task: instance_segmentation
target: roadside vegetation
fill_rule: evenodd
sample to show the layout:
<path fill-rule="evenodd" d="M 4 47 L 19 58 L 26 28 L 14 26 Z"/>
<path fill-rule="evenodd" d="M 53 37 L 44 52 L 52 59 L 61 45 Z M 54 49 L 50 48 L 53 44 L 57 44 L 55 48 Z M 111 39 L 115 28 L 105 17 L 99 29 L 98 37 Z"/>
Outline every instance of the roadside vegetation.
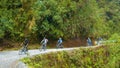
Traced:
<path fill-rule="evenodd" d="M 66 51 L 56 52 L 45 54 L 34 56 L 30 58 L 25 58 L 21 60 L 30 68 L 120 68 L 120 45 L 118 44 L 112 44 L 110 45 L 104 45 L 94 48 L 84 48 L 86 49 L 81 48 L 70 51 Z"/>

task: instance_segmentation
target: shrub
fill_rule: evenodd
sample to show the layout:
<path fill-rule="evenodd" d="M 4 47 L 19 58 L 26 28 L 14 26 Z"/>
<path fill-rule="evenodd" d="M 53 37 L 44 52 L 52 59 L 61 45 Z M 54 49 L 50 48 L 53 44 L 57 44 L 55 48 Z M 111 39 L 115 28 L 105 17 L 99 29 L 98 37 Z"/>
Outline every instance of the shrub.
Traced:
<path fill-rule="evenodd" d="M 34 68 L 120 68 L 120 45 L 116 44 L 117 45 L 105 45 L 94 48 L 87 48 L 85 49 L 81 48 L 70 51 L 64 51 L 52 53 L 39 55 L 35 56 L 31 58 L 25 58 L 21 60 L 26 64 L 31 68 L 31 67 Z"/>
<path fill-rule="evenodd" d="M 108 39 L 114 42 L 120 43 L 120 35 L 116 33 L 112 34 L 114 35 L 110 35 L 112 36 Z"/>

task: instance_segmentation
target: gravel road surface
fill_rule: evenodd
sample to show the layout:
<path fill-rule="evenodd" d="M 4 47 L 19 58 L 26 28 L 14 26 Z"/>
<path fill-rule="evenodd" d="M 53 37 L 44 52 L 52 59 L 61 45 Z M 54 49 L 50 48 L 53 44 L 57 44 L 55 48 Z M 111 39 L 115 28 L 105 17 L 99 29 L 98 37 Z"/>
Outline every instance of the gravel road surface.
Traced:
<path fill-rule="evenodd" d="M 18 54 L 18 51 L 1 51 L 0 54 L 0 68 L 28 68 L 25 64 L 18 60 L 22 59 L 20 58 L 28 57 L 28 55 L 25 54 L 21 55 Z M 69 48 L 55 49 L 48 49 L 45 51 L 39 51 L 38 49 L 32 50 L 28 50 L 29 56 L 29 57 L 39 54 L 42 54 L 52 52 L 61 51 L 66 50 L 70 50 L 80 48 L 90 48 L 99 47 L 97 46 L 90 46 L 86 47 L 81 47 Z"/>
<path fill-rule="evenodd" d="M 18 51 L 3 51 L 1 52 L 0 53 L 0 68 L 27 68 L 27 66 L 23 63 L 18 60 L 20 59 L 28 56 L 26 54 L 20 55 L 19 56 Z M 38 49 L 34 50 L 30 50 L 28 51 L 29 55 L 29 56 L 33 56 L 34 55 L 46 53 L 58 51 L 67 50 L 76 49 L 74 48 L 65 48 L 61 49 L 48 49 L 45 51 L 41 51 L 41 53 Z"/>

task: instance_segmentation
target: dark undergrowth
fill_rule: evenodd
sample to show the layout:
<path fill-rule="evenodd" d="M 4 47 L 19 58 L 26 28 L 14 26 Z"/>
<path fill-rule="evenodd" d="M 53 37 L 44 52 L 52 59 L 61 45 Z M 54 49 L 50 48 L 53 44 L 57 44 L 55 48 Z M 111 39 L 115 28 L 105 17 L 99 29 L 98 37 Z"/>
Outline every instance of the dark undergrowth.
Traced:
<path fill-rule="evenodd" d="M 22 45 L 21 47 L 22 42 L 14 42 L 6 40 L 4 40 L 0 42 L 0 51 L 7 51 L 14 50 L 18 50 L 22 48 Z M 78 47 L 82 46 L 86 46 L 86 40 L 82 39 L 72 39 L 70 40 L 63 40 L 63 44 L 65 48 Z M 39 42 L 34 42 L 30 41 L 28 45 L 28 49 L 30 50 L 31 49 L 39 49 L 41 45 L 40 43 L 41 39 Z M 56 48 L 57 40 L 49 40 L 49 41 L 47 45 L 48 50 L 49 49 L 52 48 Z"/>

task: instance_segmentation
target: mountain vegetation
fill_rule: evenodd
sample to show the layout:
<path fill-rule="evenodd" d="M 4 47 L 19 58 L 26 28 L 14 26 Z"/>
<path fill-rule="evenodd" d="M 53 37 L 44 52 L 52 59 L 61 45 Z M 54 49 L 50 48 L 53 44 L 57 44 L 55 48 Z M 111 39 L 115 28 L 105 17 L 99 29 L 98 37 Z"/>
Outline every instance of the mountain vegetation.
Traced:
<path fill-rule="evenodd" d="M 24 37 L 28 37 L 33 40 L 37 40 L 45 36 L 49 38 L 55 39 L 59 37 L 61 37 L 65 39 L 68 39 L 82 37 L 84 38 L 89 37 L 95 38 L 100 37 L 109 38 L 112 34 L 117 33 L 119 36 L 120 32 L 119 28 L 120 26 L 120 10 L 119 5 L 120 7 L 120 1 L 118 0 L 0 0 L 0 39 L 4 39 L 16 41 L 21 41 Z"/>

